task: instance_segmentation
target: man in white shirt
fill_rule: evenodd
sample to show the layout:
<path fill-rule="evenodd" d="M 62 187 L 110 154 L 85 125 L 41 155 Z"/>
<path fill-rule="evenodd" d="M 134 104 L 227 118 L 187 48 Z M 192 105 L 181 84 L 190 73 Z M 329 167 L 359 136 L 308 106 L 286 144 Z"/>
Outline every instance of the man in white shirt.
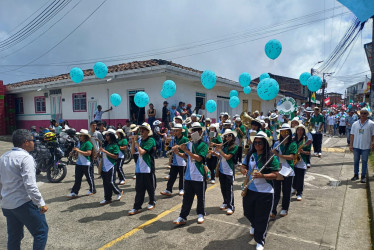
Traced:
<path fill-rule="evenodd" d="M 8 249 L 20 249 L 21 241 L 24 235 L 24 226 L 26 226 L 30 233 L 34 238 L 33 249 L 44 249 L 48 238 L 48 227 L 44 213 L 49 210 L 36 184 L 35 167 L 35 162 L 33 158 L 29 153 L 34 150 L 34 139 L 30 131 L 23 129 L 18 129 L 12 134 L 13 147 L 11 151 L 6 152 L 0 159 L 0 194 L 2 211 L 7 220 L 8 244 Z"/>
<path fill-rule="evenodd" d="M 361 183 L 366 183 L 367 164 L 370 151 L 371 148 L 374 148 L 374 122 L 368 119 L 369 113 L 368 108 L 362 108 L 360 112 L 360 119 L 353 123 L 351 130 L 350 141 L 350 149 L 354 154 L 354 176 L 351 180 L 353 181 L 358 180 L 359 168 L 360 156 L 362 160 Z"/>
<path fill-rule="evenodd" d="M 102 114 L 106 112 L 110 111 L 114 108 L 110 107 L 108 110 L 102 111 L 102 109 L 101 105 L 98 105 L 97 108 L 97 110 L 94 115 L 94 121 L 101 121 L 102 117 Z"/>

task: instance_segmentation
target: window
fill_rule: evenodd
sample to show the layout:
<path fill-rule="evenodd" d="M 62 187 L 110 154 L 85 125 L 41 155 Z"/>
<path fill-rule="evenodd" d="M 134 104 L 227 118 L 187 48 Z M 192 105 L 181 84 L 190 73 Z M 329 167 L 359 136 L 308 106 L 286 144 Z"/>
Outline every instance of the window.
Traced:
<path fill-rule="evenodd" d="M 15 99 L 15 106 L 16 104 L 15 110 L 16 114 L 24 114 L 23 102 L 23 98 L 21 97 L 19 97 Z"/>
<path fill-rule="evenodd" d="M 73 96 L 73 111 L 76 112 L 86 112 L 87 110 L 87 104 L 86 93 L 74 93 Z"/>
<path fill-rule="evenodd" d="M 46 113 L 46 109 L 45 98 L 44 96 L 39 96 L 34 98 L 35 108 L 35 113 Z"/>

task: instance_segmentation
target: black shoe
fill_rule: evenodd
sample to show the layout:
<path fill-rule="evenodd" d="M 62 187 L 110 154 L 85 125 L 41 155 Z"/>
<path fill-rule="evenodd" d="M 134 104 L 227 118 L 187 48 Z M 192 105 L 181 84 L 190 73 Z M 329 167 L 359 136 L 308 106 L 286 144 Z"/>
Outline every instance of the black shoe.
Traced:
<path fill-rule="evenodd" d="M 362 183 L 366 183 L 366 178 L 364 177 L 362 177 L 360 182 Z"/>
<path fill-rule="evenodd" d="M 351 180 L 352 181 L 354 181 L 359 179 L 358 176 L 359 175 L 354 175 L 353 179 L 352 177 Z"/>

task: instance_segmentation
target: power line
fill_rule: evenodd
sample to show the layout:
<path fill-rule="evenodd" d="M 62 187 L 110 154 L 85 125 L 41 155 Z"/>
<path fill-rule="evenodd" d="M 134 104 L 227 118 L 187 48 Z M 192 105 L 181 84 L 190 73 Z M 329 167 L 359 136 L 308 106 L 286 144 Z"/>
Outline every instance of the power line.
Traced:
<path fill-rule="evenodd" d="M 177 46 L 156 50 L 151 50 L 142 52 L 126 54 L 113 57 L 109 57 L 96 59 L 89 59 L 90 61 L 75 61 L 55 63 L 45 64 L 34 64 L 29 66 L 65 66 L 79 64 L 91 64 L 97 62 L 97 60 L 104 61 L 110 61 L 114 62 L 144 57 L 148 57 L 178 52 L 188 50 L 209 46 L 221 43 L 226 43 L 237 40 L 241 40 L 249 38 L 256 36 L 261 36 L 261 37 L 252 39 L 248 41 L 241 42 L 218 48 L 219 49 L 225 48 L 244 43 L 261 39 L 273 35 L 282 33 L 314 23 L 320 21 L 325 19 L 324 18 L 319 19 L 280 28 L 275 28 L 291 21 L 289 20 L 284 22 L 277 25 L 271 25 L 254 29 L 259 31 L 251 34 L 250 31 L 245 32 L 244 34 L 234 33 L 236 35 L 225 38 L 222 38 L 218 40 L 209 41 L 202 43 L 195 42 L 184 47 Z M 1 65 L 4 66 L 10 66 L 15 67 L 26 66 L 24 65 Z M 196 54 L 206 53 L 218 49 L 214 49 L 204 52 L 200 52 Z M 299 18 L 290 19 L 295 20 L 300 19 L 305 20 L 304 16 Z M 350 12 L 344 12 L 346 13 L 337 14 L 336 16 L 343 15 Z M 307 15 L 308 16 L 316 15 L 315 13 Z M 276 34 L 270 32 L 276 32 L 281 31 Z M 321 14 L 321 11 L 316 13 Z M 265 27 L 270 27 L 266 30 Z"/>
<path fill-rule="evenodd" d="M 80 0 L 71 8 L 61 17 L 46 30 L 42 33 L 37 36 L 37 37 L 30 41 L 28 43 L 16 50 L 15 50 L 9 54 L 4 56 L 0 57 L 0 59 L 6 58 L 14 54 L 15 54 L 29 45 L 37 40 L 42 36 L 45 34 L 58 23 L 67 15 L 74 9 L 76 8 L 76 6 L 80 4 L 82 0 Z"/>
<path fill-rule="evenodd" d="M 104 3 L 108 1 L 106 0 L 104 0 L 93 12 L 92 11 L 88 17 L 87 17 L 66 36 L 56 44 L 44 53 L 29 62 L 28 63 L 13 70 L 0 72 L 0 73 L 4 73 L 17 70 L 25 67 L 38 60 L 46 55 L 55 48 L 68 38 L 71 35 L 87 21 L 93 14 L 97 12 Z"/>
<path fill-rule="evenodd" d="M 42 27 L 68 5 L 71 1 L 72 0 L 62 0 L 64 1 L 58 3 L 56 2 L 54 6 L 53 5 L 51 10 L 45 10 L 40 14 L 32 21 L 30 23 L 15 34 L 0 43 L 0 51 L 3 51 L 12 47 L 26 39 Z"/>

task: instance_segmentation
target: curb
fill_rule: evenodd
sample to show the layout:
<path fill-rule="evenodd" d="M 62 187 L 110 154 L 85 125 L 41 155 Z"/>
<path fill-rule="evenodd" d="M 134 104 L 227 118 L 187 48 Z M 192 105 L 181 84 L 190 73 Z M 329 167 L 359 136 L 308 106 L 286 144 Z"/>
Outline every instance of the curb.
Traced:
<path fill-rule="evenodd" d="M 12 142 L 12 140 L 11 135 L 3 135 L 1 136 L 0 137 L 0 141 L 11 142 Z"/>
<path fill-rule="evenodd" d="M 367 187 L 368 207 L 369 213 L 370 219 L 369 217 L 370 223 L 370 232 L 372 245 L 372 249 L 374 249 L 374 244 L 373 246 L 374 238 L 374 209 L 373 205 L 374 198 L 374 179 L 372 167 L 373 167 L 370 162 L 371 161 L 368 161 L 367 176 Z M 373 180 L 373 183 L 370 182 L 372 182 Z"/>

